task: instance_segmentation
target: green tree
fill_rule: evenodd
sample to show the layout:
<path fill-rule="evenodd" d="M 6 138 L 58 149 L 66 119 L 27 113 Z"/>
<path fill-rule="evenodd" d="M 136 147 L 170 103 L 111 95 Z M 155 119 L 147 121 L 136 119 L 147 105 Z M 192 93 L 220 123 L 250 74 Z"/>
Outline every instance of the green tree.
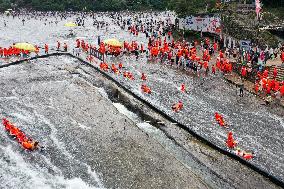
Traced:
<path fill-rule="evenodd" d="M 9 0 L 0 0 L 0 11 L 2 11 L 6 10 L 11 7 L 11 1 Z"/>

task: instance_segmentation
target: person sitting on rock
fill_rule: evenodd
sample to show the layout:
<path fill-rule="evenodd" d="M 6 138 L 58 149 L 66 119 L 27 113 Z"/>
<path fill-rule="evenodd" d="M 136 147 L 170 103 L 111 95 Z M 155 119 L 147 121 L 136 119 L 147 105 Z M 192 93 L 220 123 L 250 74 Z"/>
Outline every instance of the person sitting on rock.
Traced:
<path fill-rule="evenodd" d="M 178 112 L 183 109 L 183 104 L 180 100 L 178 103 L 173 105 L 172 108 L 172 109 L 174 112 Z"/>

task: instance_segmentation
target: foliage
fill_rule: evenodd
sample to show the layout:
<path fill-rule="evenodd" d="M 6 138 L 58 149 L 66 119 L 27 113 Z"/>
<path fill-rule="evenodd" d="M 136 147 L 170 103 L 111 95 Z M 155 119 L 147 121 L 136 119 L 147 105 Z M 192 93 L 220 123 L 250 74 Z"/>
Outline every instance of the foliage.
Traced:
<path fill-rule="evenodd" d="M 0 11 L 3 11 L 9 8 L 10 8 L 11 3 L 10 0 L 0 0 Z"/>
<path fill-rule="evenodd" d="M 8 8 L 11 8 L 11 3 L 15 4 L 19 7 L 32 8 L 36 10 L 46 11 L 51 10 L 51 11 L 56 10 L 60 11 L 65 10 L 69 10 L 80 11 L 84 10 L 105 11 L 119 11 L 128 9 L 129 10 L 145 10 L 149 9 L 160 10 L 165 10 L 167 6 L 167 0 L 59 0 L 61 1 L 55 0 L 0 0 L 0 12 Z"/>
<path fill-rule="evenodd" d="M 36 10 L 46 11 L 51 10 L 51 11 L 56 10 L 60 11 L 65 10 L 69 10 L 80 11 L 84 10 L 105 11 L 111 11 L 134 10 L 151 10 L 149 9 L 158 10 L 164 10 L 168 9 L 176 11 L 179 15 L 183 16 L 196 13 L 205 12 L 207 6 L 209 12 L 211 12 L 215 6 L 217 0 L 59 0 L 61 1 L 55 0 L 0 0 L 0 11 L 11 7 L 11 3 L 17 5 L 17 7 L 32 8 Z"/>
<path fill-rule="evenodd" d="M 168 7 L 172 10 L 176 11 L 176 12 L 180 17 L 184 17 L 188 15 L 196 14 L 201 13 L 211 12 L 216 10 L 215 7 L 217 1 L 215 0 L 169 0 L 168 5 Z"/>

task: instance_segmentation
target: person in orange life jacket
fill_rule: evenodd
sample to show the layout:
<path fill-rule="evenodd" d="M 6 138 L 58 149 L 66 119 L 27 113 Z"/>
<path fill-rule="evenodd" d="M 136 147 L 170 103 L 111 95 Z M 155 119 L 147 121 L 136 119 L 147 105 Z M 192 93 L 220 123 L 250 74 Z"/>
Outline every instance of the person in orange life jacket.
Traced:
<path fill-rule="evenodd" d="M 36 44 L 35 48 L 35 52 L 38 57 L 39 51 L 40 51 L 38 46 Z"/>
<path fill-rule="evenodd" d="M 32 151 L 37 149 L 38 148 L 38 144 L 40 144 L 36 141 L 34 141 L 34 142 L 30 140 L 22 142 L 22 146 L 24 149 Z"/>
<path fill-rule="evenodd" d="M 144 74 L 146 73 L 142 73 L 141 80 L 146 81 L 147 79 L 146 75 Z"/>
<path fill-rule="evenodd" d="M 172 108 L 172 109 L 174 112 L 178 112 L 183 108 L 183 104 L 180 100 L 178 103 L 173 105 Z"/>

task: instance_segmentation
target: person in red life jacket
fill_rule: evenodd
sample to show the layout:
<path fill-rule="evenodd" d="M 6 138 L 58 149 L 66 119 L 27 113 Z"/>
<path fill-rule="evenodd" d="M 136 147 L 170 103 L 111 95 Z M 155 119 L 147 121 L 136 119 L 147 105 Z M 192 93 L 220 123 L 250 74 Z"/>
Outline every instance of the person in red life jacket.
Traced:
<path fill-rule="evenodd" d="M 128 72 L 126 70 L 123 74 L 123 77 L 127 78 L 128 76 Z"/>
<path fill-rule="evenodd" d="M 273 74 L 274 80 L 277 76 L 278 72 L 276 66 L 273 71 Z"/>
<path fill-rule="evenodd" d="M 250 160 L 254 158 L 254 154 L 252 153 L 243 152 L 243 153 L 242 157 L 246 160 Z"/>
<path fill-rule="evenodd" d="M 209 70 L 208 62 L 206 60 L 203 64 L 204 70 L 205 68 L 206 76 L 208 74 Z"/>
<path fill-rule="evenodd" d="M 266 78 L 268 77 L 269 73 L 267 69 L 265 69 L 263 73 L 263 77 Z"/>
<path fill-rule="evenodd" d="M 4 48 L 0 47 L 0 57 L 1 57 L 5 56 L 3 54 L 3 49 Z"/>
<path fill-rule="evenodd" d="M 284 64 L 284 51 L 282 51 L 281 56 L 282 63 Z"/>
<path fill-rule="evenodd" d="M 8 56 L 8 51 L 5 47 L 3 50 L 3 56 L 6 57 Z"/>
<path fill-rule="evenodd" d="M 181 91 L 183 92 L 187 92 L 186 91 L 185 83 L 182 83 L 181 87 Z"/>
<path fill-rule="evenodd" d="M 246 67 L 242 66 L 241 70 L 241 74 L 243 78 L 245 78 L 247 74 L 247 72 Z"/>
<path fill-rule="evenodd" d="M 27 140 L 27 138 L 23 132 L 19 132 L 17 136 L 16 137 L 17 141 L 20 143 L 25 142 L 23 141 Z"/>
<path fill-rule="evenodd" d="M 146 75 L 144 74 L 146 73 L 142 73 L 141 80 L 146 81 L 147 79 Z"/>
<path fill-rule="evenodd" d="M 228 148 L 232 149 L 236 147 L 237 143 L 234 139 L 233 137 L 233 133 L 230 131 L 228 134 L 228 139 L 227 137 L 226 143 Z"/>
<path fill-rule="evenodd" d="M 284 86 L 283 84 L 280 88 L 280 92 L 281 96 L 284 96 Z"/>
<path fill-rule="evenodd" d="M 14 126 L 12 126 L 10 130 L 10 135 L 14 136 L 15 138 L 19 133 L 20 132 L 22 131 L 18 130 L 20 129 Z"/>
<path fill-rule="evenodd" d="M 223 59 L 224 57 L 224 53 L 221 51 L 219 51 L 219 55 L 220 59 Z"/>
<path fill-rule="evenodd" d="M 271 84 L 271 89 L 274 90 L 276 81 L 274 80 L 275 79 L 271 80 L 270 86 Z"/>
<path fill-rule="evenodd" d="M 216 42 L 214 42 L 213 47 L 215 53 L 218 49 L 218 46 Z"/>
<path fill-rule="evenodd" d="M 275 91 L 279 91 L 280 87 L 280 83 L 277 81 L 275 81 L 274 90 Z"/>
<path fill-rule="evenodd" d="M 221 120 L 221 115 L 219 113 L 215 112 L 215 119 L 217 122 L 220 118 Z"/>
<path fill-rule="evenodd" d="M 271 90 L 270 86 L 267 86 L 266 91 L 266 95 L 270 95 L 271 94 Z"/>
<path fill-rule="evenodd" d="M 116 68 L 115 64 L 112 64 L 111 69 L 113 73 L 118 74 L 119 74 L 119 70 Z"/>
<path fill-rule="evenodd" d="M 216 62 L 216 66 L 218 70 L 221 70 L 221 63 L 220 58 L 217 58 Z"/>
<path fill-rule="evenodd" d="M 61 44 L 59 43 L 61 42 L 57 41 L 57 51 L 61 50 L 60 49 Z"/>
<path fill-rule="evenodd" d="M 122 63 L 120 61 L 119 65 L 119 69 L 122 69 L 123 67 Z"/>
<path fill-rule="evenodd" d="M 68 48 L 67 43 L 64 43 L 63 47 L 65 52 L 67 52 Z"/>
<path fill-rule="evenodd" d="M 12 128 L 13 127 L 11 123 L 5 118 L 4 119 L 3 117 L 2 122 L 5 127 L 6 131 L 10 132 L 10 131 Z"/>
<path fill-rule="evenodd" d="M 229 128 L 227 124 L 225 122 L 223 116 L 219 114 L 216 112 L 215 115 L 215 119 L 220 126 L 222 127 Z"/>
<path fill-rule="evenodd" d="M 3 118 L 2 121 L 2 123 L 4 126 L 9 123 L 8 119 L 7 118 Z"/>
<path fill-rule="evenodd" d="M 133 74 L 129 72 L 128 77 L 128 79 L 133 80 L 134 80 L 134 78 Z"/>
<path fill-rule="evenodd" d="M 105 63 L 101 62 L 100 67 L 103 71 L 108 71 L 109 68 L 107 63 Z"/>
<path fill-rule="evenodd" d="M 85 41 L 83 40 L 81 40 L 81 48 L 84 49 L 85 49 Z"/>
<path fill-rule="evenodd" d="M 174 112 L 178 112 L 183 109 L 183 104 L 180 100 L 178 103 L 173 105 L 172 108 L 172 109 Z"/>
<path fill-rule="evenodd" d="M 259 83 L 257 81 L 254 86 L 255 93 L 258 94 L 259 90 Z"/>
<path fill-rule="evenodd" d="M 212 65 L 212 74 L 216 75 L 214 74 L 216 74 L 216 69 L 214 65 Z"/>
<path fill-rule="evenodd" d="M 144 84 L 141 85 L 141 89 L 144 93 L 148 94 L 151 94 L 151 89 Z"/>
<path fill-rule="evenodd" d="M 141 44 L 140 49 L 141 53 L 144 53 L 145 49 L 144 50 L 144 46 L 145 45 Z"/>
<path fill-rule="evenodd" d="M 48 44 L 45 44 L 45 48 L 44 46 L 45 50 L 45 54 L 48 54 L 49 50 L 49 48 Z"/>
<path fill-rule="evenodd" d="M 239 148 L 237 148 L 237 150 L 235 152 L 236 155 L 245 159 L 246 160 L 250 160 L 254 158 L 254 154 L 253 153 L 249 153 L 244 151 Z"/>
<path fill-rule="evenodd" d="M 90 55 L 88 56 L 87 57 L 86 59 L 91 63 L 94 62 L 94 56 Z"/>
<path fill-rule="evenodd" d="M 80 48 L 81 44 L 79 39 L 77 39 L 76 42 L 76 48 Z"/>
<path fill-rule="evenodd" d="M 239 148 L 237 148 L 237 150 L 235 152 L 236 155 L 242 157 L 243 156 L 243 152 L 245 152 Z"/>

